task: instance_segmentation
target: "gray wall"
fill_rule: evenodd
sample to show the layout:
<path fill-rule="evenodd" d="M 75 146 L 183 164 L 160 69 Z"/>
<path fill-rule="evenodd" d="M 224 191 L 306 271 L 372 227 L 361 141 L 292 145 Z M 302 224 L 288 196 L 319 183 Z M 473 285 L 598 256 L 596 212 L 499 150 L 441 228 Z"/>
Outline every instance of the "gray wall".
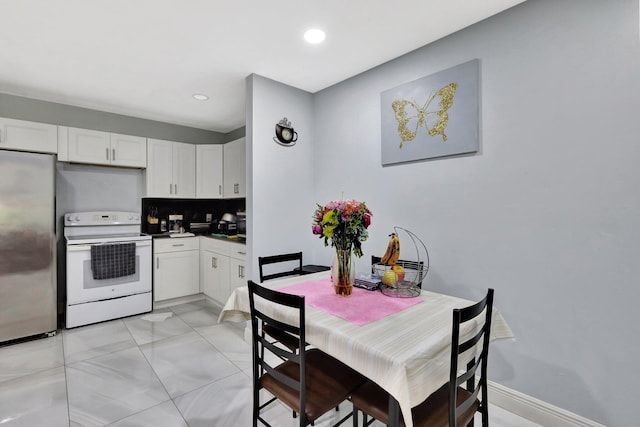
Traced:
<path fill-rule="evenodd" d="M 311 264 L 313 243 L 310 231 L 310 219 L 314 205 L 313 188 L 314 182 L 313 159 L 312 155 L 314 148 L 312 94 L 257 75 L 252 75 L 247 78 L 248 107 L 247 116 L 247 150 L 248 188 L 247 201 L 248 239 L 247 270 L 255 280 L 259 277 L 257 258 L 261 256 L 302 251 L 304 263 Z M 295 145 L 287 147 L 274 143 L 275 125 L 286 116 L 299 136 Z"/>
<path fill-rule="evenodd" d="M 490 380 L 610 426 L 640 425 L 635 406 L 640 373 L 636 370 L 640 324 L 635 317 L 640 271 L 640 202 L 636 188 L 640 179 L 640 119 L 640 44 L 637 0 L 530 0 L 503 13 L 323 91 L 313 95 L 313 137 L 314 203 L 344 197 L 365 200 L 374 213 L 370 239 L 362 245 L 366 255 L 356 263 L 358 270 L 367 270 L 369 254 L 382 254 L 394 224 L 408 228 L 426 241 L 431 255 L 431 268 L 424 285 L 427 289 L 478 299 L 490 286 L 496 288 L 496 304 L 516 334 L 516 342 L 494 342 L 490 354 Z M 382 167 L 380 155 L 380 92 L 467 61 L 479 57 L 481 65 L 481 106 L 480 151 L 475 155 Z M 307 244 L 314 205 L 303 197 L 305 224 L 291 224 L 290 217 L 256 204 L 253 211 L 274 229 L 285 230 Z M 270 169 L 259 163 L 273 159 L 253 157 L 253 173 L 260 171 L 260 185 L 254 189 L 253 199 L 266 199 L 266 192 L 297 193 L 298 182 L 281 180 L 279 167 Z M 332 255 L 320 242 L 314 242 L 310 262 L 328 264 Z M 256 229 L 255 236 L 272 232 Z M 260 248 L 266 252 L 265 239 Z"/>
<path fill-rule="evenodd" d="M 27 98 L 0 93 L 0 117 L 3 117 L 97 130 L 138 136 L 197 144 L 221 144 L 243 136 L 244 130 L 240 129 L 226 134 L 150 120 L 110 113 L 72 106 Z"/>
<path fill-rule="evenodd" d="M 316 171 L 351 170 L 347 195 L 366 199 L 374 213 L 374 235 L 366 250 L 379 253 L 385 248 L 386 236 L 393 224 L 404 225 L 426 239 L 432 256 L 432 268 L 425 284 L 430 289 L 476 298 L 489 286 L 496 288 L 496 303 L 515 332 L 517 343 L 495 343 L 491 356 L 491 380 L 608 425 L 640 425 L 634 398 L 640 377 L 635 367 L 639 350 L 640 325 L 634 313 L 639 298 L 640 206 L 638 195 L 640 148 L 640 42 L 638 36 L 638 2 L 634 0 L 531 0 L 504 13 L 316 95 Z M 481 60 L 481 150 L 476 156 L 438 160 L 380 168 L 379 92 L 474 58 Z M 337 174 L 316 175 L 319 199 L 327 199 L 344 178 Z"/>

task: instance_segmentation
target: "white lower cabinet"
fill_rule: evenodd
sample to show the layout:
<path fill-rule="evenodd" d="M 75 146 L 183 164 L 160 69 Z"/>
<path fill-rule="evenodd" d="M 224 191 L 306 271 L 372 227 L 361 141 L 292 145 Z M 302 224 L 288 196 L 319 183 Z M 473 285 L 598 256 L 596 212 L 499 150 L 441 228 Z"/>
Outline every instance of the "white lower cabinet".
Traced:
<path fill-rule="evenodd" d="M 187 237 L 183 238 L 172 238 L 154 239 L 154 275 L 153 279 L 154 301 L 159 301 L 196 294 L 200 292 L 199 268 L 200 264 L 198 237 Z"/>
<path fill-rule="evenodd" d="M 246 246 L 241 244 L 231 243 L 229 252 L 230 260 L 230 283 L 229 296 L 236 288 L 247 285 L 245 270 L 246 260 Z"/>
<path fill-rule="evenodd" d="M 201 272 L 200 276 L 201 280 L 202 290 L 206 295 L 223 306 L 235 288 L 246 284 L 245 271 L 246 246 L 242 244 L 205 237 L 200 237 L 200 262 Z"/>
<path fill-rule="evenodd" d="M 229 256 L 206 250 L 201 250 L 201 280 L 203 293 L 218 302 L 224 303 L 229 294 Z"/>

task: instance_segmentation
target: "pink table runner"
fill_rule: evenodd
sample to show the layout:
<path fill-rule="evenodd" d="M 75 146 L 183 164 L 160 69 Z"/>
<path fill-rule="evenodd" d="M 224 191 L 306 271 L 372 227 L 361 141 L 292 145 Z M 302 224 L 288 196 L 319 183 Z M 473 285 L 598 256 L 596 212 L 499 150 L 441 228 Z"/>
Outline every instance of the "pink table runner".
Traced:
<path fill-rule="evenodd" d="M 277 289 L 286 293 L 305 296 L 305 304 L 326 312 L 358 325 L 365 325 L 405 309 L 421 302 L 422 298 L 400 298 L 388 297 L 377 291 L 370 291 L 354 287 L 351 297 L 336 296 L 330 278 L 317 281 L 306 282 Z"/>

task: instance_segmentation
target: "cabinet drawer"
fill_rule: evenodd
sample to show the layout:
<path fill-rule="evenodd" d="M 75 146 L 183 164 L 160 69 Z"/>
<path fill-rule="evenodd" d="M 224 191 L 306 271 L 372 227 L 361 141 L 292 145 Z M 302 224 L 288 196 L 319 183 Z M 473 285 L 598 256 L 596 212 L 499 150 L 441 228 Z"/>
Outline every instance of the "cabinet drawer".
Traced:
<path fill-rule="evenodd" d="M 229 255 L 229 242 L 224 240 L 217 239 L 208 237 L 200 237 L 201 240 L 200 245 L 201 250 L 212 251 L 220 254 Z"/>
<path fill-rule="evenodd" d="M 245 261 L 246 257 L 246 245 L 237 243 L 233 243 L 229 242 L 229 256 L 236 259 L 241 261 Z"/>
<path fill-rule="evenodd" d="M 179 238 L 164 238 L 154 239 L 154 253 L 176 252 L 180 251 L 197 250 L 199 249 L 199 243 L 197 237 L 183 237 Z"/>

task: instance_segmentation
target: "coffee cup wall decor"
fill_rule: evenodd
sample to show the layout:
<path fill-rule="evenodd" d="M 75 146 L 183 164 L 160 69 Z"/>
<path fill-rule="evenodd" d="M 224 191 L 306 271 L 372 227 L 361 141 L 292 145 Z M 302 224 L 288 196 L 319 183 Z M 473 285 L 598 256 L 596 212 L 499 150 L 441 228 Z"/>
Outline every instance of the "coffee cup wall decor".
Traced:
<path fill-rule="evenodd" d="M 275 130 L 276 136 L 272 139 L 277 143 L 284 146 L 293 146 L 298 139 L 298 135 L 293 128 L 290 122 L 285 116 L 279 123 L 275 125 Z"/>

